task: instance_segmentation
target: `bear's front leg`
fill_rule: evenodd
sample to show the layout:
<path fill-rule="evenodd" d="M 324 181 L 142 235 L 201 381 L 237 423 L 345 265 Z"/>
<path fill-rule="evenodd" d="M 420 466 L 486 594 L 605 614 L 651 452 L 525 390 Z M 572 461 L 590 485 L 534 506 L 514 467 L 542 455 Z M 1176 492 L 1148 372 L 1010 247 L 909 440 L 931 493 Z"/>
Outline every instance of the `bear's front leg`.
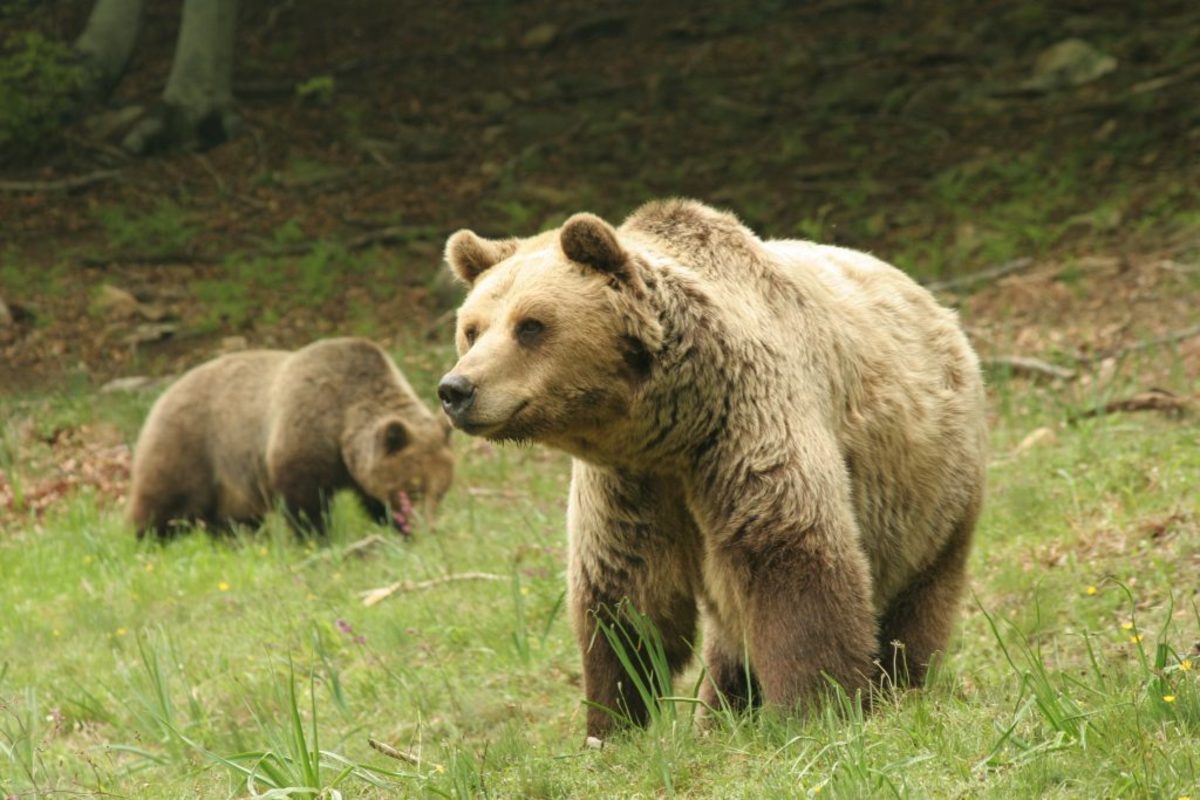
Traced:
<path fill-rule="evenodd" d="M 877 626 L 871 598 L 870 578 L 865 558 L 856 553 L 814 553 L 803 545 L 804 539 L 821 535 L 811 529 L 793 533 L 802 544 L 759 554 L 746 590 L 747 633 L 751 661 L 765 704 L 786 709 L 802 709 L 820 700 L 832 688 L 828 680 L 836 681 L 851 697 L 869 687 L 874 670 Z"/>
<path fill-rule="evenodd" d="M 734 707 L 757 683 L 764 705 L 797 711 L 823 698 L 833 679 L 851 695 L 871 685 L 878 640 L 870 569 L 850 504 L 850 494 L 845 475 L 829 466 L 838 464 L 835 454 L 820 458 L 823 439 L 814 433 L 804 440 L 808 447 L 762 455 L 754 470 L 715 471 L 700 485 L 710 487 L 709 492 L 692 491 L 709 543 L 705 574 L 722 622 L 710 653 L 716 689 L 731 695 L 727 698 Z M 748 653 L 751 669 L 748 681 L 738 651 L 743 646 Z"/>
<path fill-rule="evenodd" d="M 569 575 L 569 604 L 582 657 L 588 736 L 603 738 L 624 722 L 645 725 L 651 713 L 638 683 L 658 697 L 671 689 L 649 670 L 647 652 L 630 625 L 626 604 L 630 604 L 653 623 L 661 637 L 668 668 L 672 677 L 688 662 L 692 653 L 697 615 L 695 582 L 699 573 L 698 533 L 685 509 L 678 489 L 648 478 L 625 476 L 575 461 L 568 517 L 570 540 Z M 618 636 L 637 675 L 630 675 L 601 626 Z"/>
<path fill-rule="evenodd" d="M 305 459 L 294 457 L 285 451 L 269 451 L 267 461 L 268 477 L 271 493 L 281 502 L 283 511 L 294 531 L 301 536 L 313 534 L 321 537 L 325 536 L 330 496 L 328 475 L 333 471 L 327 466 L 314 459 Z"/>

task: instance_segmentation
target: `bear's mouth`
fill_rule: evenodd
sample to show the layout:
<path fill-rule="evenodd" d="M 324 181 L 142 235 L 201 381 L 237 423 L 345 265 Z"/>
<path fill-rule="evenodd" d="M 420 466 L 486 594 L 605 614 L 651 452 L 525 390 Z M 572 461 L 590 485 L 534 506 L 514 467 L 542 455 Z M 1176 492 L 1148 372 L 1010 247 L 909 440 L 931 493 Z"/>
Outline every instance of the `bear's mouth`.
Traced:
<path fill-rule="evenodd" d="M 413 531 L 412 517 L 413 513 L 413 506 L 411 498 L 405 490 L 399 490 L 393 496 L 388 509 L 394 527 L 404 536 L 411 536 Z"/>
<path fill-rule="evenodd" d="M 503 432 L 513 425 L 514 421 L 529 404 L 529 399 L 521 401 L 511 413 L 504 420 L 496 421 L 457 420 L 453 423 L 462 431 L 468 435 L 479 436 L 490 439 L 499 438 L 504 438 Z"/>

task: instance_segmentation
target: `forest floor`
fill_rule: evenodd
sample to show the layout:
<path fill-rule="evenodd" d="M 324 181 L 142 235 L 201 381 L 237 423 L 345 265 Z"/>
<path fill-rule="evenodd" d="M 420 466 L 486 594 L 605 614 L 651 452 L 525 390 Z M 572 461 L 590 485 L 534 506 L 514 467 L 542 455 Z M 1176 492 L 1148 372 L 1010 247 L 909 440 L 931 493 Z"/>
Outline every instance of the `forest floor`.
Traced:
<path fill-rule="evenodd" d="M 155 102 L 170 63 L 178 4 L 154 0 L 132 69 L 108 108 L 89 111 L 37 154 L 0 162 L 0 369 L 0 608 L 13 609 L 0 627 L 0 792 L 225 796 L 242 784 L 235 754 L 275 752 L 282 782 L 305 780 L 283 728 L 301 682 L 300 717 L 334 754 L 359 768 L 345 779 L 364 793 L 440 796 L 913 796 L 1200 796 L 1196 744 L 1200 721 L 1199 662 L 1200 484 L 1200 14 L 1192 4 L 773 3 L 696 10 L 682 4 L 505 2 L 404 8 L 382 1 L 241 4 L 236 87 L 243 132 L 215 150 L 132 159 L 119 150 L 121 108 Z M 340 506 L 329 548 L 305 550 L 272 523 L 225 548 L 196 535 L 162 549 L 136 544 L 120 519 L 132 439 L 164 381 L 220 352 L 247 347 L 296 347 L 322 335 L 363 334 L 389 347 L 425 399 L 452 358 L 450 313 L 461 297 L 441 267 L 441 244 L 459 226 L 498 236 L 533 234 L 585 208 L 616 222 L 648 198 L 685 194 L 731 209 L 764 237 L 805 237 L 869 250 L 925 282 L 958 311 L 988 370 L 993 456 L 968 609 L 945 672 L 927 689 L 866 720 L 752 725 L 725 719 L 714 734 L 694 731 L 683 700 L 644 738 L 581 754 L 578 658 L 561 607 L 566 460 L 553 453 L 456 440 L 463 467 L 435 534 L 355 549 L 371 526 Z M 0 24 L 71 39 L 91 5 L 83 0 L 0 8 Z M 357 591 L 473 570 L 505 578 L 418 590 L 366 609 Z M 1046 51 L 1074 38 L 1096 49 L 1053 70 Z M 404 765 L 369 750 L 368 734 L 424 756 Z"/>
<path fill-rule="evenodd" d="M 1188 323 L 1177 307 L 1146 307 L 1153 286 L 1178 302 L 1200 247 L 1200 89 L 1196 9 L 1184 2 L 1139 7 L 1113 2 L 1076 11 L 988 2 L 905 6 L 886 11 L 862 2 L 770 3 L 686 13 L 668 3 L 633 9 L 622 3 L 494 3 L 460 11 L 438 6 L 411 13 L 379 0 L 342 4 L 245 3 L 240 20 L 236 87 L 243 134 L 212 151 L 132 160 L 119 150 L 122 110 L 154 103 L 167 72 L 178 21 L 176 3 L 151 2 L 141 46 L 108 108 L 90 110 L 36 155 L 0 157 L 5 179 L 22 183 L 93 179 L 75 190 L 0 190 L 0 295 L 17 320 L 0 328 L 0 385 L 16 388 L 176 372 L 226 346 L 293 346 L 338 331 L 388 338 L 446 337 L 445 313 L 459 297 L 440 274 L 440 250 L 447 234 L 464 225 L 491 235 L 528 235 L 585 208 L 617 222 L 644 200 L 667 195 L 693 196 L 732 209 L 763 236 L 811 238 L 866 249 L 928 281 L 1025 260 L 1059 294 L 1089 297 L 1066 313 L 1028 320 L 1037 330 L 1021 355 L 1046 357 L 1056 343 L 1092 355 Z M 81 0 L 6 12 L 6 23 L 70 40 L 91 5 Z M 1003 289 L 968 315 L 971 326 L 1026 312 L 1025 299 L 1057 307 L 1056 295 Z M 1046 67 L 1046 51 L 1071 38 L 1088 42 L 1094 53 Z M 980 338 L 982 351 L 1007 344 Z"/>

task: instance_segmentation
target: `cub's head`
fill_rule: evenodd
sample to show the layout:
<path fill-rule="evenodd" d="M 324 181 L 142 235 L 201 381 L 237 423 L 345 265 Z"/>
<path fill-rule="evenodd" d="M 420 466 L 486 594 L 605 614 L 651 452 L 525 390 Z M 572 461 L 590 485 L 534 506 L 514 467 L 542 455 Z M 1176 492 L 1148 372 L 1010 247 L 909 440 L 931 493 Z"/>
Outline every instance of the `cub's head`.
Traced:
<path fill-rule="evenodd" d="M 415 508 L 421 508 L 427 518 L 431 517 L 452 482 L 455 458 L 449 442 L 452 429 L 445 420 L 434 416 L 425 407 L 403 413 L 381 414 L 370 406 L 351 409 L 347 415 L 347 427 L 342 443 L 343 458 L 351 476 L 361 489 L 384 507 L 378 522 L 389 522 L 404 535 L 412 534 Z"/>
<path fill-rule="evenodd" d="M 460 360 L 439 384 L 438 394 L 447 415 L 462 431 L 495 440 L 536 440 L 575 451 L 600 438 L 628 414 L 632 394 L 651 368 L 652 354 L 660 345 L 661 329 L 655 315 L 647 310 L 643 263 L 610 225 L 591 214 L 576 214 L 559 229 L 524 240 L 486 240 L 465 229 L 449 237 L 445 256 L 452 271 L 470 290 L 458 313 L 456 342 Z"/>

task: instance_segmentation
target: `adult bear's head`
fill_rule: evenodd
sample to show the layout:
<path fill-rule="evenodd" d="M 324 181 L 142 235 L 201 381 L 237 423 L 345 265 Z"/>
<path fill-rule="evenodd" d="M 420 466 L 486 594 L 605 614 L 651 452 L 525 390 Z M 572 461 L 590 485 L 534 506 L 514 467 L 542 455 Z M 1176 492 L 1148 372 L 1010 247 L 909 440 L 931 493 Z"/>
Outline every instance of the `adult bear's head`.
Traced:
<path fill-rule="evenodd" d="M 460 360 L 439 384 L 439 397 L 448 416 L 462 431 L 495 440 L 536 440 L 576 453 L 589 451 L 628 415 L 633 394 L 652 369 L 653 353 L 661 346 L 662 329 L 648 302 L 645 262 L 633 243 L 623 242 L 618 232 L 601 218 L 585 213 L 573 215 L 561 228 L 527 239 L 486 240 L 465 229 L 449 237 L 445 257 L 453 272 L 470 290 L 458 313 L 456 342 Z"/>

